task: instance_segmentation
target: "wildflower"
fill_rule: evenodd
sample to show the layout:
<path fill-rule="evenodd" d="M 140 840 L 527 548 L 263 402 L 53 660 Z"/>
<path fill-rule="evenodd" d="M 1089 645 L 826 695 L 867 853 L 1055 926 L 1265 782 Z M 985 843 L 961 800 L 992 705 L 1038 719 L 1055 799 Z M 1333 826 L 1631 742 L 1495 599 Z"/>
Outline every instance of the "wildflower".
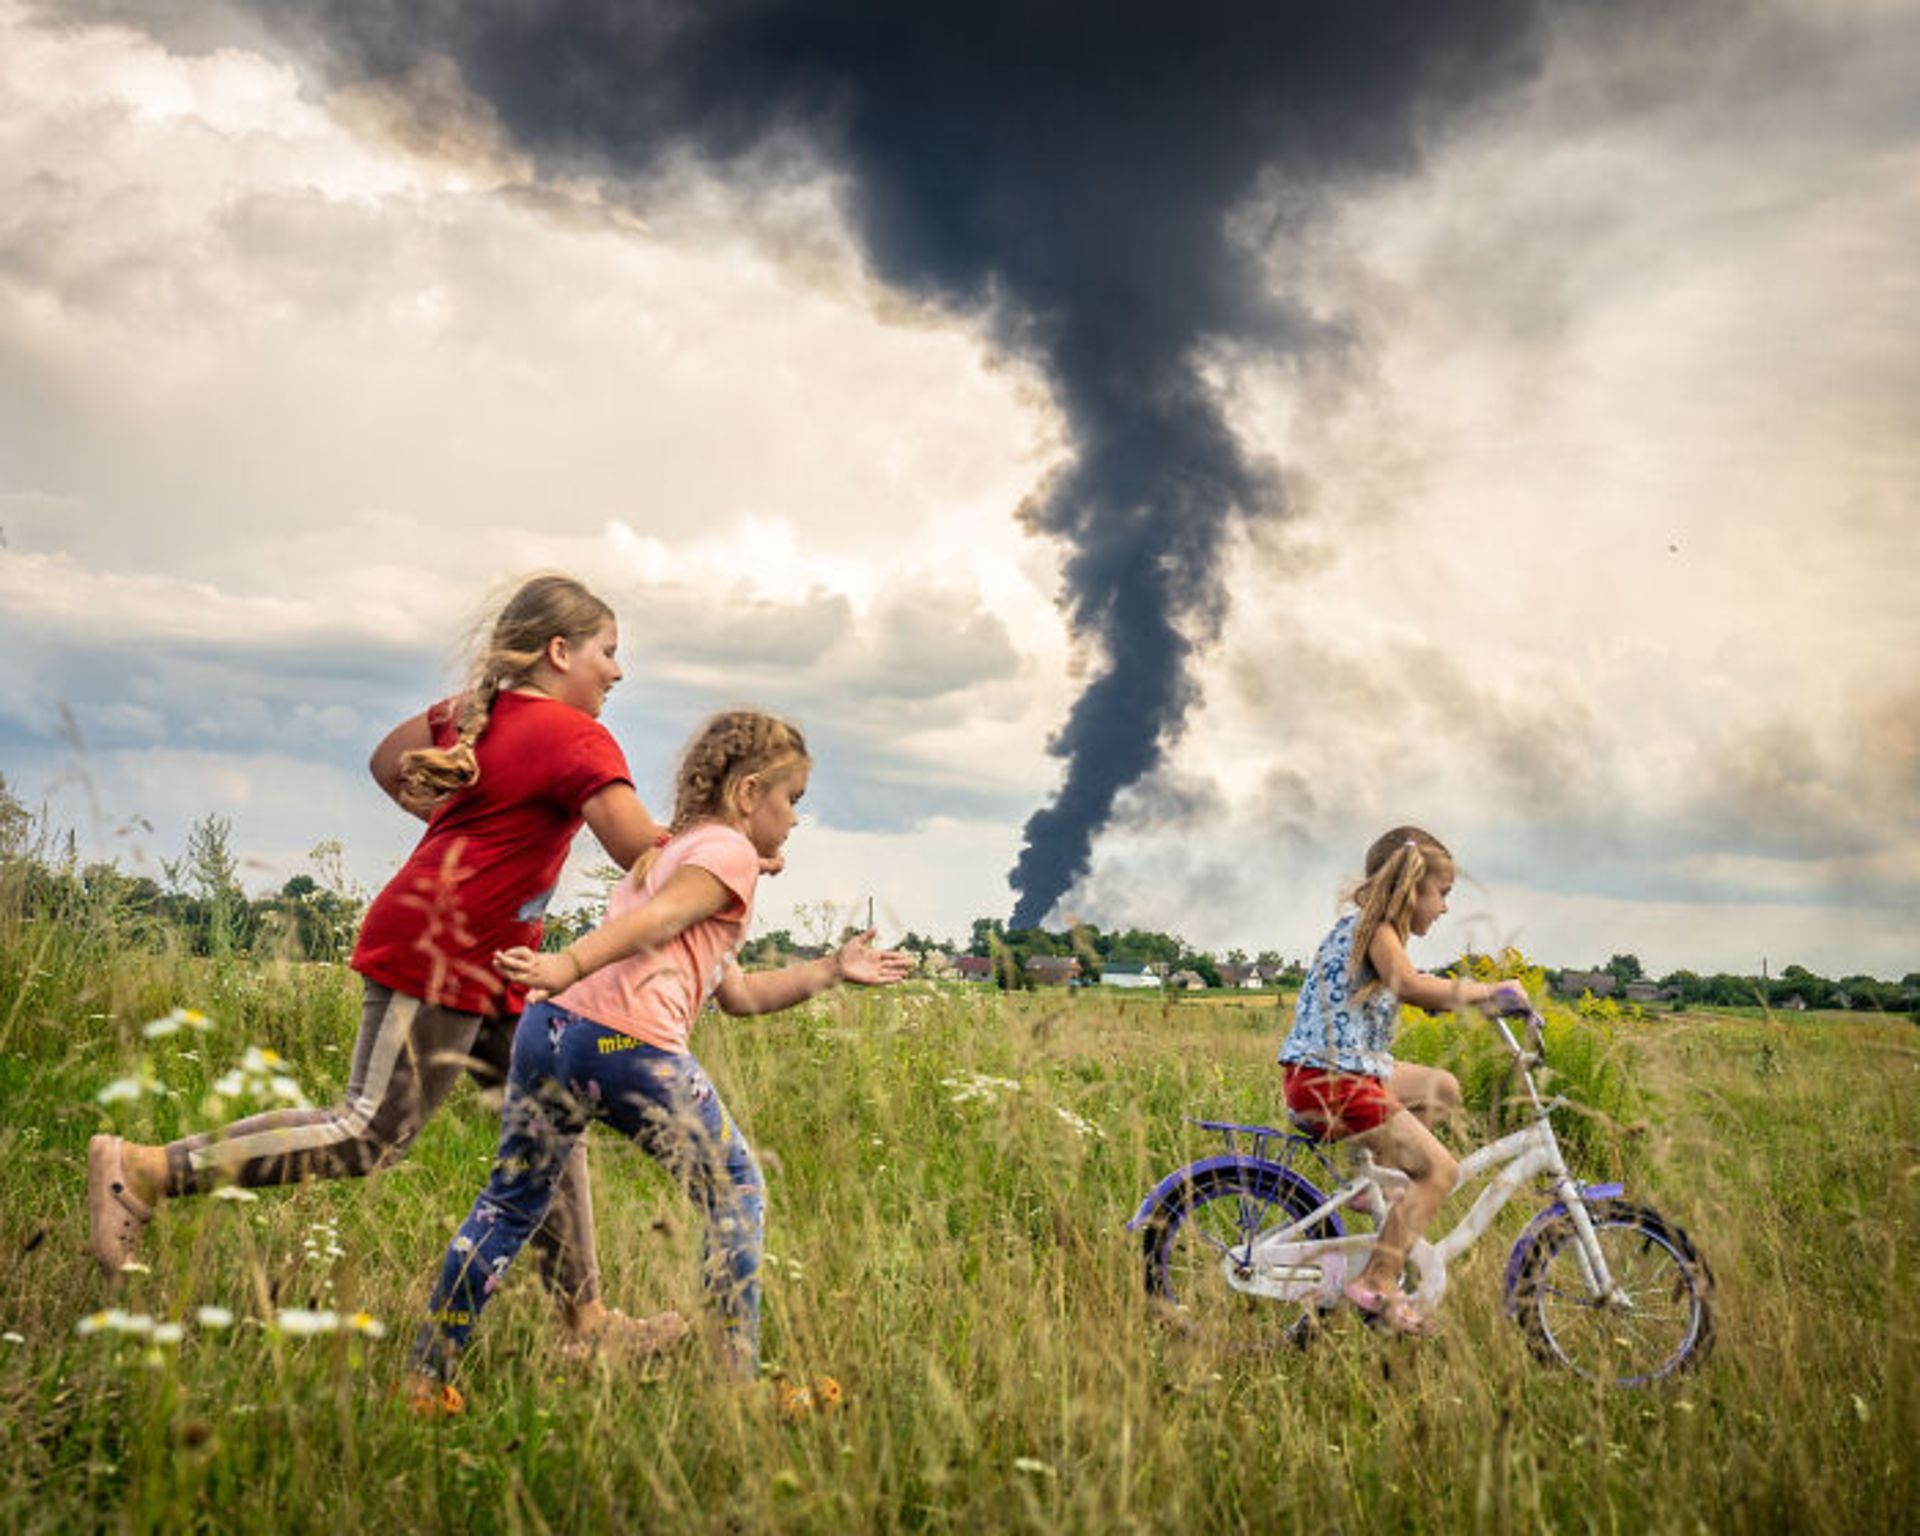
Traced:
<path fill-rule="evenodd" d="M 24 1344 L 26 1341 L 23 1335 L 13 1331 L 8 1331 L 0 1334 L 0 1342 L 16 1344 Z"/>
<path fill-rule="evenodd" d="M 196 1322 L 201 1328 L 211 1331 L 221 1331 L 233 1325 L 234 1317 L 232 1311 L 224 1307 L 215 1305 L 203 1305 L 198 1308 L 195 1315 Z"/>
<path fill-rule="evenodd" d="M 177 1322 L 155 1324 L 149 1336 L 153 1344 L 159 1346 L 177 1346 L 184 1336 L 184 1326 Z"/>
<path fill-rule="evenodd" d="M 219 1077 L 212 1085 L 212 1100 L 208 1105 L 210 1112 L 220 1113 L 224 1106 L 217 1101 L 236 1098 L 287 1104 L 296 1107 L 308 1107 L 309 1102 L 298 1081 L 286 1069 L 286 1060 L 270 1048 L 248 1045 L 238 1066 Z"/>
<path fill-rule="evenodd" d="M 346 1326 L 349 1331 L 377 1340 L 385 1337 L 387 1331 L 384 1324 L 363 1310 L 355 1313 L 347 1320 Z"/>
<path fill-rule="evenodd" d="M 1055 1113 L 1081 1137 L 1103 1138 L 1104 1133 L 1095 1125 L 1064 1106 L 1055 1106 Z"/>
<path fill-rule="evenodd" d="M 166 1015 L 150 1021 L 142 1026 L 142 1035 L 150 1040 L 173 1035 L 185 1027 L 201 1033 L 211 1032 L 214 1027 L 212 1021 L 203 1013 L 196 1009 L 176 1008 Z"/>
<path fill-rule="evenodd" d="M 1035 1458 L 1022 1456 L 1015 1458 L 1012 1465 L 1016 1471 L 1034 1475 L 1053 1477 L 1057 1475 L 1054 1468 L 1048 1464 Z"/>
<path fill-rule="evenodd" d="M 139 1076 L 116 1079 L 103 1087 L 96 1095 L 97 1102 L 103 1106 L 119 1102 L 136 1101 L 145 1094 L 163 1098 L 170 1091 L 147 1069 Z"/>
<path fill-rule="evenodd" d="M 151 1336 L 155 1326 L 153 1319 L 145 1314 L 135 1314 L 119 1308 L 111 1308 L 94 1313 L 80 1319 L 76 1326 L 76 1332 L 83 1336 L 104 1332 L 120 1333 L 141 1337 Z"/>
<path fill-rule="evenodd" d="M 1022 1090 L 1018 1081 L 971 1072 L 964 1078 L 941 1078 L 941 1085 L 955 1090 L 950 1097 L 950 1102 L 958 1104 L 977 1099 L 992 1103 L 1000 1090 L 1015 1094 Z"/>
<path fill-rule="evenodd" d="M 300 1308 L 281 1308 L 275 1324 L 279 1332 L 290 1336 L 304 1337 L 335 1333 L 339 1330 L 340 1320 L 337 1313 L 331 1310 L 312 1310 Z"/>
<path fill-rule="evenodd" d="M 224 1185 L 212 1191 L 212 1198 L 236 1202 L 253 1202 L 258 1200 L 258 1195 L 251 1190 L 235 1185 Z"/>

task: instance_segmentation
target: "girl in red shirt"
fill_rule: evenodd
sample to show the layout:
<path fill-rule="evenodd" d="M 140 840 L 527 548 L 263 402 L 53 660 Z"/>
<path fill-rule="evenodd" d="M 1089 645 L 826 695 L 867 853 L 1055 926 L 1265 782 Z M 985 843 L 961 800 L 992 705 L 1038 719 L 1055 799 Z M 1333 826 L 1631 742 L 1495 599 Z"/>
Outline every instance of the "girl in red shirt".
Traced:
<path fill-rule="evenodd" d="M 487 1087 L 504 1079 L 523 991 L 490 968 L 496 950 L 539 944 L 541 918 L 583 820 L 615 862 L 629 867 L 663 835 L 635 793 L 622 751 L 597 719 L 609 690 L 622 677 L 612 610 L 575 580 L 548 574 L 524 582 L 502 608 L 460 694 L 400 724 L 375 748 L 369 768 L 384 791 L 428 826 L 412 856 L 369 906 L 350 964 L 364 978 L 363 1016 L 344 1100 L 326 1108 L 276 1110 L 157 1147 L 96 1135 L 87 1155 L 92 1252 L 110 1278 L 130 1259 L 157 1202 L 232 1183 L 248 1187 L 361 1176 L 399 1161 L 466 1068 Z M 544 1274 L 576 1333 L 593 1336 L 615 1317 L 635 1344 L 685 1329 L 675 1315 L 646 1324 L 609 1314 L 600 1297 L 587 1169 L 582 1148 L 562 1172 L 553 1209 L 535 1237 Z"/>

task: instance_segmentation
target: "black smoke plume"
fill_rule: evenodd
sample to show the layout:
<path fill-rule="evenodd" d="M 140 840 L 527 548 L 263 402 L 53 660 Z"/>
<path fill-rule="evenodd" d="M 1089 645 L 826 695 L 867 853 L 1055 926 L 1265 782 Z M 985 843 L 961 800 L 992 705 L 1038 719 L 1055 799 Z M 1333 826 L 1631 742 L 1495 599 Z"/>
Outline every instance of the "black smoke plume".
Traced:
<path fill-rule="evenodd" d="M 1536 6 L 1519 0 L 1414 0 L 1398 5 L 1339 0 L 646 0 L 334 0 L 305 7 L 260 3 L 269 25 L 300 25 L 338 73 L 403 81 L 448 58 L 522 149 L 571 171 L 598 165 L 633 185 L 670 156 L 691 152 L 723 172 L 796 135 L 850 175 L 849 216 L 883 280 L 956 309 L 992 315 L 1000 343 L 1039 359 L 1071 428 L 1074 462 L 1027 510 L 1031 527 L 1066 541 L 1064 609 L 1078 642 L 1092 651 L 1093 677 L 1050 746 L 1066 767 L 1056 800 L 1030 818 L 1015 870 L 1015 927 L 1040 923 L 1081 873 L 1118 793 L 1154 769 L 1181 733 L 1196 692 L 1189 661 L 1223 621 L 1222 549 L 1236 520 L 1280 511 L 1280 477 L 1247 458 L 1200 371 L 1205 349 L 1222 341 L 1281 355 L 1328 340 L 1270 287 L 1255 251 L 1229 237 L 1229 216 L 1269 202 L 1282 224 L 1332 185 L 1409 168 L 1423 127 L 1529 72 L 1538 47 Z"/>

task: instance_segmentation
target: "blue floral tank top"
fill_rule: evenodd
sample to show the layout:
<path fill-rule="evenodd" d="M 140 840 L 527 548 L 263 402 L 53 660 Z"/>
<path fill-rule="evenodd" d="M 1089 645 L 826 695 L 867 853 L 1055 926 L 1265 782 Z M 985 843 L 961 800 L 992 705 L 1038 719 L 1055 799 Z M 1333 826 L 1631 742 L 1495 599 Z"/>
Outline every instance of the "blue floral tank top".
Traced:
<path fill-rule="evenodd" d="M 1356 911 L 1341 919 L 1321 943 L 1297 998 L 1293 1025 L 1280 1050 L 1278 1061 L 1388 1080 L 1395 1064 L 1389 1049 L 1398 1014 L 1398 1003 L 1391 991 L 1384 988 L 1361 1003 L 1353 1000 L 1352 948 L 1359 915 Z"/>

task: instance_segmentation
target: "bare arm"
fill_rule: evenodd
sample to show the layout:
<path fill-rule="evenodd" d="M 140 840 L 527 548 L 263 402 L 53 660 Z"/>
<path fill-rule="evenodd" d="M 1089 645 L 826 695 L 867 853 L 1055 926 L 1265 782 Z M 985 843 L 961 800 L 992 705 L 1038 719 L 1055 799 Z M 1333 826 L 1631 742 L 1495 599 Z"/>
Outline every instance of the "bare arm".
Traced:
<path fill-rule="evenodd" d="M 801 962 L 771 972 L 745 973 L 732 964 L 714 995 L 722 1010 L 737 1017 L 774 1012 L 793 1006 L 845 981 L 865 985 L 884 985 L 899 981 L 909 974 L 913 961 L 900 951 L 877 951 L 871 948 L 872 930 L 848 940 L 833 955 Z"/>
<path fill-rule="evenodd" d="M 593 930 L 559 953 L 541 953 L 520 945 L 494 955 L 493 967 L 510 980 L 552 994 L 618 959 L 661 946 L 693 925 L 723 910 L 738 899 L 718 878 L 705 869 L 689 865 L 677 870 L 654 896 L 635 909 Z"/>
<path fill-rule="evenodd" d="M 612 860 L 622 869 L 630 869 L 646 851 L 664 842 L 668 831 L 654 820 L 630 784 L 619 782 L 605 785 L 583 804 L 582 813 L 589 828 Z M 784 866 L 783 856 L 760 859 L 760 872 L 764 875 L 778 875 Z"/>
<path fill-rule="evenodd" d="M 375 748 L 369 760 L 369 770 L 383 792 L 410 814 L 426 821 L 430 815 L 430 809 L 410 805 L 404 797 L 401 776 L 401 758 L 409 751 L 427 749 L 434 746 L 433 732 L 425 711 L 395 726 Z"/>
<path fill-rule="evenodd" d="M 607 784 L 593 794 L 581 808 L 587 825 L 613 862 L 623 869 L 630 869 L 645 852 L 656 845 L 664 831 L 647 810 L 631 784 L 622 781 Z"/>
<path fill-rule="evenodd" d="M 1374 933 L 1367 953 L 1373 968 L 1399 1001 L 1432 1011 L 1446 1011 L 1465 1006 L 1484 1006 L 1503 992 L 1524 1002 L 1524 991 L 1517 982 L 1488 983 L 1469 979 L 1442 977 L 1423 972 L 1414 966 L 1398 933 L 1384 923 Z"/>

